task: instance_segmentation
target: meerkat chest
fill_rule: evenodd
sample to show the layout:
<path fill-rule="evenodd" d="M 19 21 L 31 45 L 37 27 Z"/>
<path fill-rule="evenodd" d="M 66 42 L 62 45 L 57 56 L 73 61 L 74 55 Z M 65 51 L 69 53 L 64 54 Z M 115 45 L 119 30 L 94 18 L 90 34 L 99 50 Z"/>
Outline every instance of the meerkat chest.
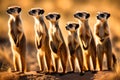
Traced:
<path fill-rule="evenodd" d="M 86 38 L 87 36 L 91 34 L 89 29 L 87 29 L 83 27 L 81 27 L 79 33 L 82 38 Z"/>
<path fill-rule="evenodd" d="M 52 28 L 52 35 L 55 36 L 56 35 L 58 30 L 56 28 Z"/>
<path fill-rule="evenodd" d="M 74 44 L 74 36 L 73 35 L 69 35 L 69 39 L 68 37 L 70 43 Z"/>
<path fill-rule="evenodd" d="M 69 39 L 69 44 L 70 42 L 72 46 L 75 47 L 77 43 L 78 44 L 77 40 L 78 42 L 79 40 L 78 38 L 77 35 L 70 35 L 68 39 Z"/>
<path fill-rule="evenodd" d="M 104 26 L 100 25 L 98 30 L 100 38 L 101 37 L 103 37 L 105 32 L 104 30 Z"/>
<path fill-rule="evenodd" d="M 53 39 L 55 39 L 58 34 L 59 36 L 58 31 L 55 27 L 54 30 L 52 27 L 51 34 Z"/>
<path fill-rule="evenodd" d="M 42 25 L 38 24 L 35 25 L 35 30 L 36 36 L 40 36 L 39 37 L 43 35 L 44 31 Z"/>

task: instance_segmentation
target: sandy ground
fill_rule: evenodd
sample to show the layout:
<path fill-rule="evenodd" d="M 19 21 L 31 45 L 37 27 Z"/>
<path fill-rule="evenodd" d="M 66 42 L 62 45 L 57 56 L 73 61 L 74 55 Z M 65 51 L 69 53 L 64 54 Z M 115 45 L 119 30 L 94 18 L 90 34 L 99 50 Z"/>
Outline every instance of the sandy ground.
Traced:
<path fill-rule="evenodd" d="M 101 71 L 95 74 L 94 74 L 90 72 L 86 72 L 85 75 L 81 76 L 80 77 L 79 73 L 68 73 L 64 75 L 56 74 L 51 75 L 47 75 L 41 72 L 42 73 L 38 73 L 35 71 L 31 71 L 29 72 L 28 72 L 24 74 L 20 73 L 22 74 L 20 74 L 16 72 L 17 73 L 13 72 L 15 73 L 11 72 L 13 73 L 9 72 L 0 72 L 0 80 L 103 80 L 102 77 L 103 79 L 102 75 L 104 75 L 104 78 L 106 75 L 106 79 L 104 80 L 108 80 L 107 77 L 109 77 L 110 74 L 112 74 L 112 72 L 106 71 Z"/>

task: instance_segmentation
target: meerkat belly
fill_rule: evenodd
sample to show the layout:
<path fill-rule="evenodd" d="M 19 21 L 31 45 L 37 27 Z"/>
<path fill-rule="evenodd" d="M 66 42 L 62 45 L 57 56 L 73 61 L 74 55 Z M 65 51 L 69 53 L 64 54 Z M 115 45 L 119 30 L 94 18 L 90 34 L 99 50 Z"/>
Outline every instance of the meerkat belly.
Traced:
<path fill-rule="evenodd" d="M 42 40 L 43 44 L 41 48 L 44 50 L 48 50 L 49 48 L 49 37 L 48 36 L 44 36 L 44 39 Z"/>
<path fill-rule="evenodd" d="M 69 43 L 70 54 L 72 55 L 75 51 L 75 47 L 76 43 L 74 41 L 74 37 L 72 36 L 71 35 L 71 39 Z"/>
<path fill-rule="evenodd" d="M 55 47 L 58 48 L 59 42 L 59 41 L 53 34 L 52 39 L 53 37 L 53 42 Z"/>

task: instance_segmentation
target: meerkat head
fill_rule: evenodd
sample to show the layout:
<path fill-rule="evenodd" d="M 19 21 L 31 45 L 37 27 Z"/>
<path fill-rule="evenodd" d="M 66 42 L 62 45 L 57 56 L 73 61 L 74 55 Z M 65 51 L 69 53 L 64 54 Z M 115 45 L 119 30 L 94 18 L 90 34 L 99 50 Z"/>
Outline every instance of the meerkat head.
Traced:
<path fill-rule="evenodd" d="M 60 16 L 60 14 L 58 13 L 48 13 L 48 15 L 46 15 L 46 19 L 50 21 L 51 22 L 55 22 L 59 20 Z"/>
<path fill-rule="evenodd" d="M 75 32 L 79 27 L 79 24 L 78 23 L 70 22 L 68 23 L 67 23 L 65 28 L 67 28 L 65 29 L 71 32 Z"/>
<path fill-rule="evenodd" d="M 12 7 L 8 7 L 7 11 L 7 15 L 8 14 L 11 16 L 15 17 L 19 15 L 21 11 L 21 8 L 18 6 L 10 6 Z"/>
<path fill-rule="evenodd" d="M 103 22 L 107 20 L 110 16 L 110 13 L 106 12 L 98 12 L 97 17 L 96 15 L 97 19 L 98 20 L 99 20 Z"/>
<path fill-rule="evenodd" d="M 33 8 L 28 12 L 30 14 L 28 15 L 34 16 L 32 17 L 38 18 L 44 14 L 44 10 L 41 8 Z"/>
<path fill-rule="evenodd" d="M 90 15 L 88 12 L 82 11 L 84 12 L 78 11 L 74 14 L 74 17 L 78 19 L 83 22 L 84 21 L 89 20 L 87 19 L 91 16 Z"/>

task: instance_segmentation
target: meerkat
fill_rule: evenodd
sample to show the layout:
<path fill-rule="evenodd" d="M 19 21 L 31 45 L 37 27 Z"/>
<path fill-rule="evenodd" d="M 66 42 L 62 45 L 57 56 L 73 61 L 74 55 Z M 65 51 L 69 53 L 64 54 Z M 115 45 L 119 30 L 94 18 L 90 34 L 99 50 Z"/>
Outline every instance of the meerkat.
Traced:
<path fill-rule="evenodd" d="M 93 72 L 96 71 L 96 46 L 94 38 L 88 23 L 88 18 L 89 20 L 90 14 L 89 13 L 84 11 L 82 12 L 83 11 L 79 11 L 74 14 L 74 18 L 77 18 L 79 22 L 80 28 L 79 26 L 79 31 L 78 32 L 79 36 L 82 46 L 83 50 L 88 52 L 87 53 L 86 55 L 84 52 L 85 58 L 87 62 L 88 72 L 90 69 L 90 56 L 91 56 L 93 64 L 93 68 L 94 68 Z"/>
<path fill-rule="evenodd" d="M 56 55 L 55 59 L 56 71 L 58 73 L 59 64 L 59 60 L 61 60 L 62 65 L 63 69 L 63 74 L 67 72 L 66 71 L 68 60 L 68 53 L 66 45 L 63 37 L 61 31 L 59 27 L 59 26 L 58 22 L 59 24 L 60 14 L 58 13 L 49 13 L 46 17 L 47 21 L 48 20 L 50 24 L 49 30 L 50 40 L 50 45 L 52 50 Z"/>
<path fill-rule="evenodd" d="M 54 71 L 53 61 L 52 60 L 52 56 L 49 44 L 49 36 L 47 27 L 44 21 L 44 17 L 43 13 L 44 15 L 44 10 L 41 8 L 33 8 L 29 11 L 29 15 L 33 16 L 33 17 L 35 21 L 34 29 L 35 31 L 35 44 L 37 48 L 38 51 L 37 56 L 39 67 L 40 65 L 43 72 L 44 70 L 44 56 L 45 56 L 48 69 L 48 71 L 50 74 L 53 69 Z"/>
<path fill-rule="evenodd" d="M 97 45 L 96 43 L 97 47 L 97 51 L 99 66 L 100 70 L 102 70 L 103 56 L 105 53 L 107 60 L 107 66 L 108 70 L 112 70 L 112 60 L 113 58 L 113 63 L 117 64 L 116 63 L 116 58 L 114 54 L 112 52 L 112 46 L 110 38 L 110 33 L 109 29 L 108 22 L 107 23 L 109 16 L 110 18 L 110 13 L 106 12 L 98 12 L 97 17 L 96 15 L 97 19 L 97 22 L 94 27 L 95 28 L 95 32 L 94 30 L 96 37 L 96 41 Z"/>
<path fill-rule="evenodd" d="M 13 62 L 15 71 L 25 72 L 26 70 L 26 59 L 25 61 L 26 55 L 26 40 L 22 27 L 22 23 L 20 15 L 21 9 L 19 6 L 10 6 L 12 7 L 8 7 L 7 12 L 7 13 L 10 17 L 8 22 L 8 26 L 9 30 L 8 33 L 11 45 L 13 56 Z"/>
<path fill-rule="evenodd" d="M 65 27 L 68 32 L 68 45 L 71 57 L 72 69 L 73 67 L 73 72 L 75 72 L 75 58 L 79 59 L 78 60 L 81 71 L 81 74 L 85 74 L 84 73 L 83 69 L 84 71 L 83 59 L 83 55 L 81 47 L 79 41 L 78 33 L 77 32 L 78 27 L 79 29 L 79 24 L 74 22 L 71 22 L 67 23 L 66 27 Z"/>

